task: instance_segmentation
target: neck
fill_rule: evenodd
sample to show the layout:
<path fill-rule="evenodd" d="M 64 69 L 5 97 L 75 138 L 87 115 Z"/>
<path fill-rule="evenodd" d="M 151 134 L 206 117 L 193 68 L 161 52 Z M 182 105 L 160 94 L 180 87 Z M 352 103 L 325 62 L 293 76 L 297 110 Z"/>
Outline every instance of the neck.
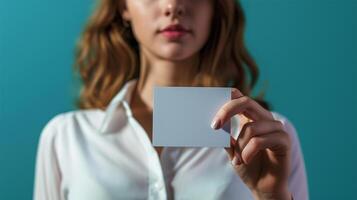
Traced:
<path fill-rule="evenodd" d="M 135 89 L 133 95 L 134 98 L 132 102 L 132 106 L 141 110 L 145 109 L 147 111 L 152 112 L 153 96 L 153 92 L 154 86 L 190 86 L 196 74 L 198 65 L 198 56 L 196 56 L 183 60 L 178 61 L 166 60 L 158 58 L 154 58 L 154 56 L 151 56 L 147 53 L 143 52 L 139 55 L 141 55 L 141 60 L 140 73 L 138 81 Z"/>

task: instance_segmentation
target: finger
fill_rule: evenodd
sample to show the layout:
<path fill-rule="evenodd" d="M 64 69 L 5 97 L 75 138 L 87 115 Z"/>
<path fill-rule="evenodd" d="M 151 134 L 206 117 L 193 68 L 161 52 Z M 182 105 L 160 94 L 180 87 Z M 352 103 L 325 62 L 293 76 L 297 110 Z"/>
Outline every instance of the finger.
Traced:
<path fill-rule="evenodd" d="M 234 148 L 236 144 L 236 140 L 231 136 L 230 137 L 230 147 L 225 147 L 226 152 L 227 152 L 230 159 L 231 160 L 233 159 L 234 153 Z"/>
<path fill-rule="evenodd" d="M 258 104 L 257 102 L 246 96 L 242 96 L 242 97 L 235 99 L 232 100 L 223 105 L 219 110 L 213 119 L 212 124 L 212 128 L 217 129 L 221 128 L 226 122 L 230 120 L 230 118 L 237 114 L 242 114 L 247 115 L 247 117 L 255 121 L 260 120 L 274 120 L 274 119 L 271 113 Z"/>
<path fill-rule="evenodd" d="M 268 134 L 267 134 L 256 137 L 251 138 L 247 145 L 246 145 L 242 151 L 241 156 L 244 163 L 249 164 L 250 161 L 257 155 L 259 151 L 267 149 L 269 149 L 273 152 L 280 155 L 287 155 L 289 147 L 288 137 L 286 133 L 284 132 L 276 132 Z"/>
<path fill-rule="evenodd" d="M 232 88 L 231 93 L 231 98 L 232 100 L 235 99 L 239 98 L 244 96 L 242 92 L 236 88 Z M 243 113 L 247 116 L 245 117 L 253 118 L 249 116 L 249 113 Z"/>
<path fill-rule="evenodd" d="M 275 120 L 270 120 L 268 121 L 258 121 L 245 123 L 242 128 L 238 136 L 236 145 L 239 145 L 239 149 L 243 149 L 247 145 L 251 138 L 274 132 L 284 131 L 282 122 Z"/>
<path fill-rule="evenodd" d="M 240 97 L 245 96 L 236 88 L 231 88 L 231 99 L 236 99 Z M 211 124 L 211 126 L 213 129 L 217 129 L 218 127 L 217 121 L 215 120 L 213 120 Z"/>
<path fill-rule="evenodd" d="M 251 122 L 245 123 L 240 132 L 237 139 L 234 149 L 234 154 L 236 158 L 236 163 L 231 162 L 233 165 L 237 165 L 238 163 L 242 163 L 242 158 L 241 151 L 246 145 L 252 137 L 260 136 L 261 135 L 270 133 L 283 130 L 283 126 L 281 122 L 273 120 L 274 121 L 261 121 Z"/>
<path fill-rule="evenodd" d="M 237 140 L 235 140 L 231 135 L 230 139 L 231 137 L 231 143 L 230 147 L 225 147 L 225 149 L 228 154 L 230 160 L 234 166 L 239 165 L 242 163 L 242 159 L 240 155 L 240 154 L 236 153 L 241 151 L 236 151 L 235 149 L 237 145 L 236 146 Z"/>

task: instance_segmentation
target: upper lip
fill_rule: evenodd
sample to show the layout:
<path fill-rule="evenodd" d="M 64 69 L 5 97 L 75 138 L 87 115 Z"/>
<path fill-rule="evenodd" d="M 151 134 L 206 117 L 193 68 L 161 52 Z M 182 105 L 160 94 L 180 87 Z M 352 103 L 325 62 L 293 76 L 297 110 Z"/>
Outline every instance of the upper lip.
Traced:
<path fill-rule="evenodd" d="M 180 31 L 189 32 L 189 30 L 181 25 L 179 24 L 172 24 L 165 27 L 165 28 L 160 31 L 160 32 L 169 31 Z"/>

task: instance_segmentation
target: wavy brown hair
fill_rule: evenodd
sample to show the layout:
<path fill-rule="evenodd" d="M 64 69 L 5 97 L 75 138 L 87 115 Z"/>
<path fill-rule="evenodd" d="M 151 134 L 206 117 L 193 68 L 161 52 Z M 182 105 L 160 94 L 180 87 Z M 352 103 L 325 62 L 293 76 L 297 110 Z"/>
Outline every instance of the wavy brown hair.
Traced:
<path fill-rule="evenodd" d="M 138 78 L 140 69 L 139 50 L 138 44 L 130 28 L 126 26 L 121 14 L 124 7 L 124 0 L 99 0 L 93 14 L 90 18 L 83 32 L 76 49 L 75 70 L 78 71 L 83 85 L 81 89 L 79 98 L 76 100 L 76 104 L 79 108 L 84 109 L 96 108 L 105 109 L 113 97 L 123 86 L 127 81 Z M 244 42 L 245 17 L 241 6 L 239 2 L 235 0 L 213 0 L 215 5 L 211 31 L 207 42 L 199 52 L 200 60 L 198 69 L 194 83 L 195 86 L 225 86 L 238 88 L 246 95 L 251 95 L 252 90 L 258 79 L 259 71 L 257 65 L 248 52 Z M 262 99 L 263 95 L 254 99 L 268 109 L 268 104 Z"/>

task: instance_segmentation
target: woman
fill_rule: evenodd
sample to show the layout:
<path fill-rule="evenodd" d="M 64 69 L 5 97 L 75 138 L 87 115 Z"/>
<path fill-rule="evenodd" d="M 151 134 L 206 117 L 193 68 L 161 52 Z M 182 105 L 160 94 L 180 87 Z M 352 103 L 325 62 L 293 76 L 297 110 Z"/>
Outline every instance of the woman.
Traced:
<path fill-rule="evenodd" d="M 244 18 L 240 5 L 235 0 L 137 0 L 133 1 L 117 0 L 101 0 L 85 30 L 78 49 L 77 66 L 84 84 L 79 101 L 80 110 L 59 114 L 49 121 L 41 135 L 37 158 L 34 199 L 41 199 L 221 199 L 307 199 L 307 186 L 304 166 L 299 143 L 294 127 L 286 118 L 277 113 L 269 111 L 263 100 L 255 100 L 248 97 L 257 79 L 258 69 L 243 44 Z M 193 148 L 153 147 L 151 142 L 152 136 L 152 100 L 153 86 L 219 86 L 232 87 L 232 99 L 223 106 L 212 120 L 212 128 L 219 129 L 230 118 L 240 120 L 239 133 L 231 137 L 231 148 Z"/>

